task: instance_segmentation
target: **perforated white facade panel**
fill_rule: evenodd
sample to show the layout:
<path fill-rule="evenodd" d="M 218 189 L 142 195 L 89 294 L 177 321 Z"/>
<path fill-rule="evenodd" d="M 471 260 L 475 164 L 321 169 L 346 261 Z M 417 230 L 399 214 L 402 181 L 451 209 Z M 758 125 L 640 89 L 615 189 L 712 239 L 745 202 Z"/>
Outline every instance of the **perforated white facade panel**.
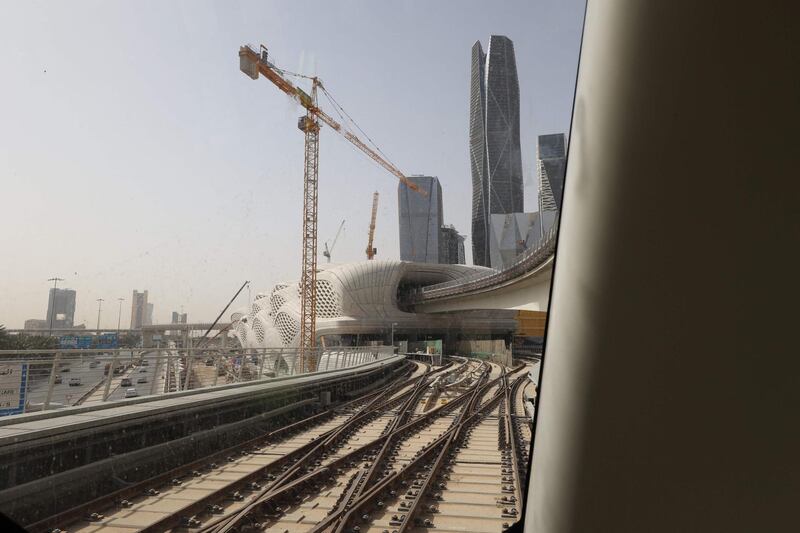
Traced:
<path fill-rule="evenodd" d="M 419 322 L 423 324 L 431 321 L 430 317 L 399 311 L 396 301 L 398 285 L 402 279 L 415 278 L 435 283 L 457 279 L 474 274 L 476 270 L 488 270 L 481 267 L 414 263 L 397 261 L 374 261 L 324 266 L 317 276 L 317 335 L 333 335 L 381 330 L 393 322 L 407 324 Z M 256 299 L 249 308 L 239 309 L 231 315 L 232 322 L 238 320 L 234 331 L 242 346 L 247 348 L 294 347 L 299 345 L 300 313 L 299 283 L 278 283 L 272 290 Z"/>

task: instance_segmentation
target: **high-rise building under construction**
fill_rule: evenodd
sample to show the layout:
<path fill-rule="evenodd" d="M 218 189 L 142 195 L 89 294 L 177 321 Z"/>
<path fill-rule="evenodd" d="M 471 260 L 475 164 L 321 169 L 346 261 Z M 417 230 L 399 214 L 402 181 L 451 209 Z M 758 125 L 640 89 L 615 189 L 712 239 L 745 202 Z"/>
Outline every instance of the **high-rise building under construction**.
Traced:
<path fill-rule="evenodd" d="M 76 291 L 71 289 L 50 288 L 49 292 L 48 305 L 45 321 L 45 326 L 51 326 L 55 328 L 72 328 L 74 325 L 74 317 L 76 305 Z"/>
<path fill-rule="evenodd" d="M 489 237 L 491 214 L 523 213 L 523 185 L 520 140 L 519 89 L 513 42 L 505 36 L 492 35 L 485 53 L 479 40 L 472 46 L 470 104 L 470 157 L 473 191 L 472 216 L 472 235 L 473 261 L 475 265 L 490 266 Z"/>
<path fill-rule="evenodd" d="M 148 302 L 148 291 L 139 292 L 134 290 L 132 296 L 131 329 L 139 329 L 144 325 L 152 325 L 153 304 Z"/>

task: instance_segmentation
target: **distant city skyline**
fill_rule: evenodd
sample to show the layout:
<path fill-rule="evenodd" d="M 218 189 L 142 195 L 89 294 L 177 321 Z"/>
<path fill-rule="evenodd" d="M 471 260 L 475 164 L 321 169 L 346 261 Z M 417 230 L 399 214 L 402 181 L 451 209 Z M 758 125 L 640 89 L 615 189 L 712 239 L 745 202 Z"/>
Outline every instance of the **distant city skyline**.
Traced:
<path fill-rule="evenodd" d="M 239 72 L 237 54 L 240 44 L 264 42 L 280 67 L 319 75 L 340 104 L 404 173 L 438 175 L 447 205 L 446 221 L 471 238 L 471 193 L 468 139 L 470 45 L 490 35 L 506 35 L 514 42 L 520 88 L 520 127 L 525 203 L 535 205 L 538 191 L 534 146 L 536 135 L 569 130 L 584 1 L 506 2 L 501 10 L 483 1 L 384 4 L 370 3 L 285 2 L 220 4 L 215 2 L 130 4 L 81 2 L 7 3 L 0 7 L 0 66 L 7 75 L 0 90 L 0 175 L 8 201 L 0 213 L 0 240 L 6 254 L 0 265 L 0 324 L 19 329 L 30 318 L 43 319 L 43 300 L 54 274 L 77 293 L 74 323 L 95 327 L 98 298 L 104 298 L 101 328 L 117 328 L 116 297 L 130 298 L 133 288 L 147 288 L 155 305 L 153 322 L 169 323 L 171 310 L 183 306 L 195 321 L 211 321 L 245 280 L 251 280 L 252 295 L 299 276 L 303 140 L 296 128 L 299 107 L 269 84 L 252 82 Z M 335 234 L 342 218 L 348 221 L 334 252 L 334 262 L 363 261 L 372 191 L 392 199 L 398 181 L 324 127 L 320 143 L 319 239 Z M 399 258 L 396 202 L 380 204 L 375 241 L 380 258 Z M 130 325 L 130 301 L 124 302 L 121 321 Z M 245 291 L 232 307 L 248 303 Z M 304 15 L 311 9 L 318 15 L 312 21 Z M 471 244 L 467 243 L 467 263 L 471 263 Z"/>

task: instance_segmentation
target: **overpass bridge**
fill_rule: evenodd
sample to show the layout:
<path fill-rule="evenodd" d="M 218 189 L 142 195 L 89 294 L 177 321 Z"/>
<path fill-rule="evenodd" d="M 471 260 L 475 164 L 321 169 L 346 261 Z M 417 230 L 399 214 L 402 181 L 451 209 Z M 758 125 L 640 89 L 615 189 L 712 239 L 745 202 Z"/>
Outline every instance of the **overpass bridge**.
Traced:
<path fill-rule="evenodd" d="M 171 340 L 182 341 L 184 346 L 188 346 L 188 340 L 193 332 L 200 332 L 204 333 L 209 330 L 220 332 L 226 330 L 231 326 L 230 322 L 217 322 L 216 324 L 208 323 L 178 323 L 147 325 L 142 326 L 141 330 L 143 347 L 148 348 L 156 347 L 160 340 Z M 221 341 L 225 345 L 228 336 L 223 335 Z M 167 335 L 168 331 L 172 335 Z M 177 337 L 174 333 L 178 333 Z"/>
<path fill-rule="evenodd" d="M 506 269 L 487 273 L 481 273 L 475 276 L 421 287 L 400 297 L 400 306 L 416 312 L 432 313 L 465 310 L 490 309 L 509 309 L 535 311 L 543 311 L 547 310 L 559 219 L 558 216 L 537 247 L 531 249 L 520 255 L 516 262 Z"/>
<path fill-rule="evenodd" d="M 122 334 L 133 333 L 141 333 L 141 329 L 132 329 L 124 328 L 120 329 L 112 328 L 97 329 L 81 328 L 55 328 L 19 329 L 5 329 L 8 334 L 22 334 L 43 336 L 56 335 L 75 335 L 88 334 L 118 333 Z"/>

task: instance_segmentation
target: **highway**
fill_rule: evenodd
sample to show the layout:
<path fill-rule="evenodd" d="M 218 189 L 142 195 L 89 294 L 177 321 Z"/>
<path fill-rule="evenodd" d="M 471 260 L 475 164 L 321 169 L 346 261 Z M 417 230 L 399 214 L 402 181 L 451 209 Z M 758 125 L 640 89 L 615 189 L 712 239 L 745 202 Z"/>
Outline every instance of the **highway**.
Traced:
<path fill-rule="evenodd" d="M 89 392 L 104 379 L 104 362 L 99 361 L 95 368 L 91 368 L 91 363 L 94 359 L 90 357 L 78 357 L 78 358 L 62 360 L 57 377 L 61 377 L 61 383 L 54 383 L 51 399 L 51 408 L 58 405 L 73 405 Z M 50 368 L 32 373 L 29 379 L 27 395 L 27 403 L 33 406 L 45 402 L 50 378 Z M 79 378 L 82 383 L 77 386 L 69 386 L 70 378 Z"/>
<path fill-rule="evenodd" d="M 108 397 L 108 401 L 124 399 L 126 391 L 131 388 L 136 389 L 138 395 L 143 396 L 149 395 L 153 384 L 155 366 L 155 362 L 151 361 L 149 366 L 135 366 L 131 368 L 118 378 L 113 380 Z M 123 379 L 129 379 L 132 385 L 124 386 L 121 383 Z M 138 380 L 142 377 L 146 379 L 146 383 L 138 383 Z M 163 388 L 159 390 L 157 388 L 155 393 L 163 392 Z"/>
<path fill-rule="evenodd" d="M 105 390 L 105 365 L 112 363 L 112 358 L 105 356 L 97 357 L 82 356 L 61 360 L 50 401 L 50 409 L 62 406 L 75 405 L 79 402 L 86 404 L 102 401 Z M 147 366 L 129 366 L 132 362 L 123 355 L 116 360 L 117 366 L 125 366 L 124 373 L 113 375 L 108 397 L 109 401 L 124 399 L 126 389 L 134 388 L 140 396 L 150 395 L 151 391 L 156 394 L 164 392 L 165 364 L 157 365 L 157 361 L 152 358 Z M 30 375 L 27 392 L 27 402 L 32 410 L 36 410 L 46 399 L 50 376 L 50 368 L 35 369 Z M 123 387 L 121 383 L 125 377 L 133 381 L 129 387 Z M 70 381 L 75 378 L 80 379 L 80 385 L 70 385 Z M 139 378 L 145 378 L 147 383 L 138 383 Z M 154 377 L 158 379 L 153 388 Z"/>

